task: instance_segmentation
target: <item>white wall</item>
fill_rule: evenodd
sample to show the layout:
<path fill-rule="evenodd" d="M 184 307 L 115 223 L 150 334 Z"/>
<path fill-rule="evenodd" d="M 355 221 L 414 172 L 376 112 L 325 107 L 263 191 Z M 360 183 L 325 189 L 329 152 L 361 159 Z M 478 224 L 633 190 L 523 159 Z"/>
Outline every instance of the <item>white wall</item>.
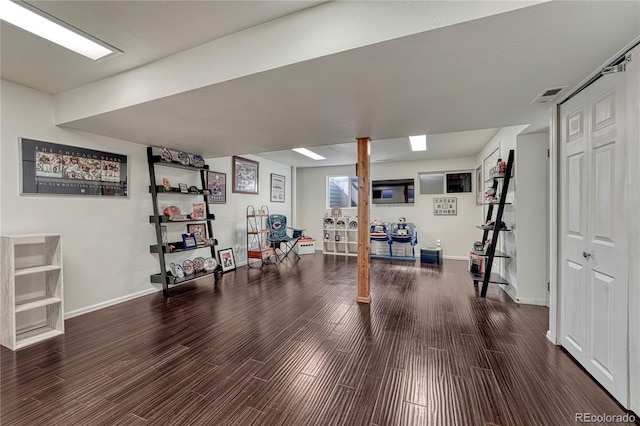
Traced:
<path fill-rule="evenodd" d="M 419 195 L 418 173 L 440 171 L 474 171 L 476 167 L 476 157 L 461 158 L 402 162 L 376 163 L 371 164 L 371 179 L 388 179 L 415 178 L 416 185 L 414 205 L 372 206 L 370 213 L 371 220 L 379 216 L 383 221 L 395 221 L 402 216 L 406 217 L 407 221 L 415 223 L 418 231 L 418 247 L 433 246 L 437 240 L 441 240 L 445 257 L 467 259 L 470 248 L 480 232 L 475 226 L 481 223 L 478 219 L 481 208 L 475 205 L 475 192 L 449 195 L 457 198 L 458 215 L 454 216 L 433 216 L 433 195 Z M 297 168 L 297 203 L 298 225 L 307 229 L 307 233 L 318 241 L 322 241 L 322 218 L 326 210 L 326 177 L 332 175 L 355 175 L 355 166 Z M 342 210 L 345 215 L 357 216 L 356 208 Z M 321 245 L 317 243 L 316 248 L 320 249 Z"/>
<path fill-rule="evenodd" d="M 155 243 L 155 231 L 149 220 L 152 210 L 146 152 L 146 146 L 78 131 L 71 131 L 53 125 L 53 101 L 50 95 L 2 80 L 2 121 L 0 155 L 0 231 L 1 235 L 44 233 L 58 233 L 62 235 L 64 271 L 64 304 L 67 317 L 73 316 L 159 290 L 160 286 L 150 283 L 150 275 L 159 272 L 157 255 L 149 253 L 149 246 Z M 20 195 L 20 168 L 19 137 L 117 153 L 128 156 L 129 197 L 112 197 Z M 231 190 L 231 157 L 207 160 L 211 170 L 227 173 L 227 204 L 210 206 L 217 219 L 212 224 L 219 245 L 216 249 L 241 246 L 235 260 L 241 265 L 246 259 L 246 227 L 245 214 L 247 204 L 268 204 L 272 213 L 291 214 L 291 167 L 250 155 L 245 157 L 259 161 L 259 195 L 234 194 Z M 270 203 L 270 173 L 277 173 L 286 177 L 285 203 Z M 168 177 L 174 187 L 179 183 L 198 184 L 195 173 L 191 176 L 170 168 L 156 168 L 158 178 Z M 186 209 L 193 200 L 180 196 L 165 195 L 159 201 L 160 206 L 175 204 Z M 168 263 L 190 258 L 190 252 L 167 256 Z M 171 225 L 173 232 L 178 240 L 182 228 L 177 225 Z"/>
<path fill-rule="evenodd" d="M 271 214 L 284 214 L 289 220 L 288 226 L 294 226 L 292 215 L 291 184 L 291 167 L 283 164 L 252 155 L 241 156 L 259 162 L 259 195 L 232 193 L 232 157 L 226 157 L 207 159 L 206 161 L 211 170 L 226 173 L 227 181 L 227 204 L 210 204 L 210 211 L 215 214 L 216 219 L 213 223 L 214 234 L 220 246 L 216 249 L 233 248 L 235 253 L 237 265 L 246 263 L 247 246 L 246 232 L 247 228 L 246 217 L 247 205 L 253 205 L 257 209 L 264 205 L 268 207 Z M 270 190 L 271 172 L 285 177 L 285 202 L 270 202 Z"/>
<path fill-rule="evenodd" d="M 157 262 L 148 250 L 154 232 L 148 220 L 151 210 L 151 199 L 148 192 L 149 182 L 145 146 L 77 131 L 69 131 L 53 125 L 53 101 L 50 95 L 2 80 L 2 122 L 1 137 L 0 230 L 1 234 L 61 233 L 63 246 L 65 310 L 67 314 L 77 314 L 109 303 L 157 290 L 150 284 L 149 275 L 156 272 Z M 116 197 L 20 195 L 20 167 L 19 136 L 51 142 L 128 155 L 129 197 Z"/>

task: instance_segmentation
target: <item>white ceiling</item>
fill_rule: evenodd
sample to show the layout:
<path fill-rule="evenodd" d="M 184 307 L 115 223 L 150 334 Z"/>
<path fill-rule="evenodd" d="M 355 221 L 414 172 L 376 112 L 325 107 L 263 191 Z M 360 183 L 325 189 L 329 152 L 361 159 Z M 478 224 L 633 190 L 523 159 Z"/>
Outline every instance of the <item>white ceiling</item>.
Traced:
<path fill-rule="evenodd" d="M 317 147 L 346 143 L 362 136 L 386 140 L 417 134 L 430 133 L 431 142 L 425 158 L 475 154 L 499 127 L 531 123 L 528 131 L 537 131 L 548 127 L 548 105 L 530 103 L 543 89 L 561 85 L 574 86 L 640 34 L 640 2 L 547 2 L 545 3 L 312 59 L 64 123 L 68 127 L 139 143 L 172 147 L 213 157 L 287 150 L 294 147 Z M 41 1 L 34 4 L 61 19 L 127 52 L 123 55 L 95 64 L 2 23 L 2 78 L 54 94 L 132 68 L 213 39 L 313 5 L 319 2 L 197 2 Z M 380 159 L 407 159 L 406 144 L 388 141 L 380 147 Z M 289 158 L 292 165 L 306 164 L 288 152 L 262 155 L 269 158 Z M 349 156 L 349 146 L 337 146 L 333 150 Z"/>

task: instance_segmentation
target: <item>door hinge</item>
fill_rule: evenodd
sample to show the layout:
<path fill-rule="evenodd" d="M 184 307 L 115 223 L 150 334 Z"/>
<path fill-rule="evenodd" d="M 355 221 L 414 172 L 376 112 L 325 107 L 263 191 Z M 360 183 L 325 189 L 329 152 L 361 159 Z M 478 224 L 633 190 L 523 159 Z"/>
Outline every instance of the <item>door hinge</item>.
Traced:
<path fill-rule="evenodd" d="M 550 282 L 548 282 L 547 285 L 547 290 L 550 291 Z"/>
<path fill-rule="evenodd" d="M 548 147 L 547 152 L 547 157 L 550 158 L 550 150 Z"/>

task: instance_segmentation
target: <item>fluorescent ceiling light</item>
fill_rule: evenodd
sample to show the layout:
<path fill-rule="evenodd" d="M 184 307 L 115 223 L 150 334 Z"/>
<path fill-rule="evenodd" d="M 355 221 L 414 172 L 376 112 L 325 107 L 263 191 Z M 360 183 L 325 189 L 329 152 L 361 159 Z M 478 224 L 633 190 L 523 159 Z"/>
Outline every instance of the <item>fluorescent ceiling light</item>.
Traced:
<path fill-rule="evenodd" d="M 409 139 L 412 151 L 426 151 L 427 149 L 427 139 L 426 135 L 419 135 L 415 136 L 410 136 Z"/>
<path fill-rule="evenodd" d="M 83 55 L 93 60 L 97 60 L 116 53 L 121 53 L 120 51 L 94 39 L 74 28 L 36 8 L 23 2 L 17 3 L 7 0 L 0 0 L 0 19 L 23 29 L 75 52 Z"/>
<path fill-rule="evenodd" d="M 326 159 L 326 158 L 305 148 L 294 148 L 296 149 L 291 149 L 294 151 L 313 159 L 314 160 L 322 160 Z"/>

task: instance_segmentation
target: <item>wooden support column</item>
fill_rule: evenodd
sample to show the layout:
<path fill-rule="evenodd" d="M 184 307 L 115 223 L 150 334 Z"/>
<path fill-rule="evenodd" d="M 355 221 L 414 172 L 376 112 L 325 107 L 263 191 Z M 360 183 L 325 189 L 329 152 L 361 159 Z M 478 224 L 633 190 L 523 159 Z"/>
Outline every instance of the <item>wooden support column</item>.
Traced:
<path fill-rule="evenodd" d="M 357 161 L 356 170 L 358 185 L 358 201 L 357 212 L 359 228 L 358 233 L 358 253 L 357 257 L 358 279 L 358 293 L 356 301 L 359 303 L 370 303 L 371 299 L 370 292 L 370 247 L 369 228 L 370 218 L 369 214 L 370 184 L 369 137 L 357 138 Z"/>

